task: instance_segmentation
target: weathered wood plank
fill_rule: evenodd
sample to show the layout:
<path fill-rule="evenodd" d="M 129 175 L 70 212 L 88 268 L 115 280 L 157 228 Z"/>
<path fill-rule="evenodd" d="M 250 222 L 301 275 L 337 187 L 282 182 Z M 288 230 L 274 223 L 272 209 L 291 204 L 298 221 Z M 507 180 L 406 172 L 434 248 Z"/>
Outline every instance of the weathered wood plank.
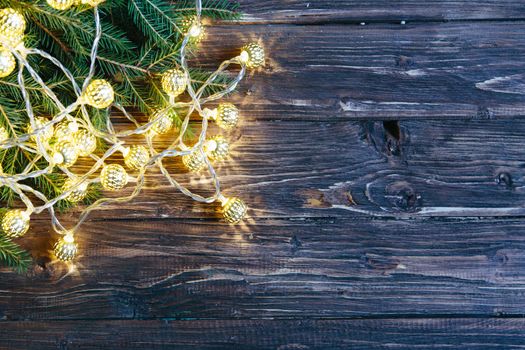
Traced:
<path fill-rule="evenodd" d="M 242 22 L 255 23 L 294 23 L 355 22 L 377 22 L 422 21 L 486 20 L 496 20 L 523 19 L 525 15 L 525 6 L 521 1 L 507 0 L 483 0 L 479 1 L 436 0 L 432 1 L 410 0 L 376 0 L 372 1 L 350 0 L 337 0 L 333 1 L 319 0 L 310 1 L 292 0 L 267 1 L 243 0 L 241 4 L 241 10 L 246 14 Z"/>
<path fill-rule="evenodd" d="M 521 317 L 511 319 L 411 319 L 405 320 L 391 319 L 353 320 L 242 320 L 202 321 L 90 321 L 46 322 L 4 322 L 0 323 L 6 334 L 0 341 L 0 346 L 5 349 L 14 350 L 81 349 L 85 350 L 142 349 L 257 349 L 261 350 L 266 349 L 334 349 L 413 349 L 444 348 L 478 350 L 495 349 L 523 349 L 523 341 L 525 322 Z"/>
<path fill-rule="evenodd" d="M 446 216 L 512 216 L 525 214 L 525 155 L 523 151 L 525 121 L 485 120 L 426 122 L 422 121 L 380 122 L 323 122 L 267 121 L 244 123 L 240 131 L 228 136 L 233 142 L 233 158 L 218 167 L 224 194 L 242 196 L 252 208 L 251 217 L 256 220 L 269 217 L 345 217 L 359 215 L 397 217 Z M 128 204 L 108 205 L 107 209 L 93 215 L 94 219 L 113 218 L 200 218 L 210 220 L 220 220 L 219 206 L 195 203 L 168 186 L 165 179 L 155 172 L 148 175 L 147 186 L 142 195 Z M 179 162 L 167 161 L 167 166 L 177 179 L 195 189 L 204 189 L 212 187 L 204 175 L 189 175 Z M 158 143 L 161 148 L 165 140 Z"/>
<path fill-rule="evenodd" d="M 214 67 L 219 61 L 238 54 L 238 48 L 247 41 L 261 38 L 270 56 L 265 69 L 242 83 L 238 94 L 233 95 L 233 100 L 242 104 L 249 120 L 311 120 L 441 118 L 495 118 L 524 116 L 525 112 L 525 64 L 521 58 L 525 56 L 525 22 L 498 23 L 490 22 L 440 24 L 348 26 L 338 25 L 310 26 L 245 26 L 245 33 L 236 26 L 212 26 L 199 58 L 206 67 Z"/>
<path fill-rule="evenodd" d="M 287 317 L 297 318 L 320 317 L 361 317 L 457 315 L 476 316 L 522 315 L 525 305 L 525 247 L 524 224 L 522 220 L 380 220 L 330 219 L 326 220 L 263 220 L 237 229 L 205 221 L 181 221 L 165 220 L 137 222 L 123 221 L 107 221 L 87 224 L 78 237 L 81 253 L 76 262 L 77 271 L 66 276 L 67 268 L 62 262 L 49 263 L 46 250 L 51 248 L 50 238 L 43 229 L 36 240 L 30 240 L 38 264 L 29 276 L 20 276 L 3 270 L 0 274 L 0 318 L 6 320 L 189 318 L 207 319 Z"/>

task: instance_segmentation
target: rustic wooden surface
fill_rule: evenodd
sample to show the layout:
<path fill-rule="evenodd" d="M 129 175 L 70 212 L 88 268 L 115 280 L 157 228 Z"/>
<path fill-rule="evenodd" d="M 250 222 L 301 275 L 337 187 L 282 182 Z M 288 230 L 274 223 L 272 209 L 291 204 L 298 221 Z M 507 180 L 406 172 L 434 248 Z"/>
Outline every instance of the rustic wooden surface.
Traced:
<path fill-rule="evenodd" d="M 237 228 L 223 224 L 214 206 L 194 204 L 168 187 L 159 174 L 151 174 L 144 196 L 126 205 L 110 206 L 92 216 L 80 235 L 81 255 L 72 267 L 49 260 L 50 238 L 47 216 L 34 219 L 32 236 L 20 242 L 34 253 L 35 265 L 25 277 L 0 269 L 0 349 L 429 349 L 523 349 L 525 331 L 525 147 L 525 2 L 512 0 L 459 1 L 447 0 L 422 1 L 410 0 L 264 1 L 242 0 L 245 21 L 212 26 L 199 65 L 212 67 L 248 40 L 261 39 L 270 55 L 266 68 L 246 79 L 233 99 L 245 112 L 242 130 L 231 134 L 235 147 L 233 160 L 219 167 L 226 193 L 240 194 L 252 207 L 248 221 Z M 195 185 L 204 180 L 191 176 L 186 182 Z M 169 167 L 184 177 L 177 164 Z"/>

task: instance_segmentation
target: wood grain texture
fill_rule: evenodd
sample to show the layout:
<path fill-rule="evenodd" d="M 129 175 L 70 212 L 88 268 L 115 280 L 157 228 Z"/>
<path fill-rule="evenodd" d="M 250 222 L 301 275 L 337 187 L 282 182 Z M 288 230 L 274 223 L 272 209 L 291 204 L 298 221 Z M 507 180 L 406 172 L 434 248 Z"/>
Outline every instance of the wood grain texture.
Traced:
<path fill-rule="evenodd" d="M 352 0 L 316 0 L 310 1 L 292 0 L 270 1 L 242 0 L 242 9 L 245 14 L 242 22 L 255 23 L 323 23 L 344 22 L 351 23 L 372 22 L 429 21 L 491 20 L 520 20 L 524 18 L 525 6 L 521 1 L 509 0 L 484 0 L 480 1 L 434 0 L 429 1 L 413 0 L 376 0 L 372 1 Z"/>
<path fill-rule="evenodd" d="M 233 145 L 232 159 L 218 166 L 225 195 L 241 195 L 251 207 L 248 220 L 238 227 L 222 223 L 217 206 L 196 204 L 169 188 L 159 173 L 150 173 L 144 195 L 127 204 L 111 205 L 94 214 L 79 233 L 80 255 L 73 266 L 51 260 L 49 252 L 54 239 L 46 215 L 32 218 L 32 232 L 19 242 L 31 251 L 36 262 L 25 277 L 0 268 L 0 349 L 292 349 L 523 349 L 525 294 L 525 153 L 523 149 L 525 134 L 525 3 L 511 0 L 459 1 L 355 1 L 243 1 L 244 21 L 210 26 L 201 52 L 191 63 L 208 69 L 235 55 L 243 43 L 260 39 L 270 55 L 266 67 L 248 76 L 232 99 L 242 110 L 242 128 L 227 135 Z M 178 161 L 167 160 L 166 165 L 178 179 L 196 189 L 211 185 L 204 175 L 189 176 Z M 76 211 L 64 215 L 64 223 L 73 223 Z M 159 138 L 157 145 L 162 148 L 169 140 Z"/>
<path fill-rule="evenodd" d="M 68 273 L 65 265 L 59 262 L 49 263 L 45 246 L 40 247 L 39 263 L 27 277 L 6 272 L 1 273 L 0 318 L 8 320 L 143 319 L 171 318 L 184 319 L 262 318 L 322 318 L 408 316 L 429 317 L 439 315 L 471 317 L 520 316 L 525 308 L 523 293 L 525 289 L 524 226 L 522 220 L 481 220 L 464 218 L 451 220 L 389 220 L 347 219 L 261 220 L 237 229 L 207 221 L 184 221 L 165 220 L 138 222 L 124 220 L 89 223 L 84 229 L 86 234 L 78 237 L 82 254 L 76 261 L 77 272 Z"/>
<path fill-rule="evenodd" d="M 238 54 L 238 48 L 248 41 L 261 39 L 268 52 L 269 58 L 265 69 L 244 81 L 232 99 L 247 111 L 245 118 L 252 118 L 258 121 L 291 119 L 296 120 L 339 120 L 358 119 L 362 120 L 450 118 L 484 119 L 522 117 L 525 113 L 525 64 L 521 58 L 525 55 L 525 22 L 469 22 L 431 24 L 354 26 L 350 25 L 294 26 L 285 25 L 245 26 L 243 33 L 234 26 L 215 26 L 210 28 L 208 38 L 199 57 L 201 64 L 208 68 L 215 67 L 219 61 Z"/>
<path fill-rule="evenodd" d="M 409 319 L 405 320 L 393 319 L 361 320 L 307 320 L 285 321 L 266 320 L 178 321 L 131 321 L 17 322 L 2 324 L 2 329 L 10 335 L 0 338 L 1 349 L 18 350 L 26 350 L 33 347 L 42 350 L 54 349 L 85 350 L 144 349 L 156 350 L 165 349 L 191 349 L 288 350 L 305 349 L 318 350 L 331 349 L 335 350 L 352 349 L 360 350 L 379 349 L 428 349 L 428 348 L 468 350 L 507 349 L 523 349 L 523 341 L 525 321 L 519 318 L 509 319 Z"/>
<path fill-rule="evenodd" d="M 525 214 L 525 156 L 522 151 L 525 138 L 525 120 L 502 120 L 365 122 L 343 121 L 336 122 L 274 121 L 255 121 L 245 120 L 240 130 L 228 136 L 232 140 L 233 150 L 232 158 L 217 167 L 224 192 L 229 195 L 241 195 L 252 208 L 250 214 L 255 221 L 264 218 L 324 218 L 358 216 L 404 218 L 444 216 L 513 216 Z M 126 205 L 108 205 L 106 210 L 96 213 L 93 218 L 100 219 L 116 217 L 141 219 L 152 218 L 203 219 L 217 221 L 220 217 L 217 206 L 195 203 L 174 190 L 160 174 L 153 172 L 148 177 L 148 185 L 143 195 Z M 178 163 L 169 160 L 165 163 L 177 179 L 204 194 L 211 186 L 205 174 L 191 175 Z"/>

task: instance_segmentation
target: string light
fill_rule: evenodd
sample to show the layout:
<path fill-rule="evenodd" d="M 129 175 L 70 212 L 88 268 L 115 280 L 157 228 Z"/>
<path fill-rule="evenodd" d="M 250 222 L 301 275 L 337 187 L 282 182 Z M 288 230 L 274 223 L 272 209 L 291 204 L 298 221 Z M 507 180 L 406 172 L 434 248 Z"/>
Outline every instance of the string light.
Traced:
<path fill-rule="evenodd" d="M 189 17 L 180 24 L 184 39 L 180 48 L 180 65 L 166 70 L 161 74 L 160 83 L 169 103 L 151 114 L 148 123 L 141 125 L 120 105 L 115 102 L 115 92 L 110 83 L 103 79 L 93 79 L 99 42 L 103 34 L 97 5 L 104 1 L 98 0 L 47 0 L 48 5 L 57 10 L 67 10 L 77 5 L 93 6 L 96 33 L 92 50 L 90 70 L 82 84 L 78 84 L 64 65 L 43 51 L 24 48 L 23 41 L 26 24 L 23 16 L 15 10 L 8 8 L 0 10 L 0 78 L 12 74 L 17 64 L 21 67 L 18 77 L 21 93 L 25 103 L 29 122 L 26 126 L 27 134 L 11 134 L 4 128 L 0 128 L 0 148 L 5 149 L 20 147 L 37 155 L 36 159 L 46 160 L 48 166 L 33 172 L 27 170 L 19 174 L 6 174 L 0 171 L 0 183 L 16 193 L 27 209 L 9 209 L 1 220 L 1 228 L 7 237 L 20 237 L 29 230 L 30 216 L 48 210 L 51 216 L 53 229 L 62 236 L 54 246 L 53 253 L 59 260 L 70 261 L 77 255 L 78 248 L 74 237 L 79 227 L 91 211 L 108 202 L 129 200 L 137 196 L 143 188 L 145 174 L 151 167 L 158 167 L 171 185 L 194 200 L 205 203 L 220 202 L 224 219 L 233 224 L 240 222 L 247 214 L 247 205 L 237 197 L 226 198 L 222 193 L 219 180 L 212 163 L 225 160 L 229 155 L 230 146 L 225 136 L 217 135 L 207 139 L 208 121 L 213 120 L 221 129 L 230 130 L 238 125 L 240 114 L 238 108 L 230 103 L 222 102 L 212 109 L 203 107 L 222 98 L 235 89 L 244 76 L 247 68 L 251 69 L 263 66 L 265 58 L 264 48 L 254 42 L 243 47 L 239 56 L 225 61 L 196 91 L 189 81 L 190 74 L 186 56 L 186 45 L 200 41 L 205 33 L 201 20 L 202 0 L 196 0 L 197 15 Z M 83 210 L 77 224 L 71 228 L 65 228 L 56 217 L 54 206 L 61 199 L 77 204 L 85 199 L 90 185 L 99 182 L 104 190 L 118 192 L 130 184 L 134 187 L 131 195 L 113 198 L 102 198 Z M 39 55 L 45 59 L 51 59 L 70 81 L 78 99 L 67 107 L 31 66 L 27 59 L 27 55 Z M 214 185 L 214 193 L 207 197 L 196 194 L 176 181 L 163 165 L 163 161 L 173 157 L 181 157 L 183 164 L 191 171 L 208 170 Z M 100 131 L 93 126 L 86 105 L 99 109 L 114 107 L 135 123 L 135 128 L 116 133 L 109 118 L 106 131 Z M 24 82 L 26 71 L 56 106 L 57 114 L 49 117 L 34 115 L 31 101 Z M 57 198 L 48 198 L 36 189 L 24 184 L 25 180 L 54 172 L 61 170 L 67 177 Z M 236 76 L 219 92 L 203 97 L 206 88 L 231 65 L 239 65 L 240 69 Z M 193 113 L 202 116 L 201 130 L 196 143 L 190 147 L 184 143 L 189 121 Z M 153 146 L 156 135 L 174 136 L 175 140 L 167 149 L 157 150 Z M 95 162 L 90 169 L 82 173 L 74 166 L 79 157 L 88 157 Z M 122 153 L 124 164 L 134 176 L 130 175 L 122 165 L 107 160 L 118 152 Z M 146 139 L 144 145 L 127 143 L 126 138 L 133 135 L 141 135 Z M 185 110 L 181 127 L 174 128 L 175 111 Z M 96 152 L 99 138 L 107 146 L 103 152 Z M 35 206 L 32 201 L 35 197 L 43 201 L 43 205 Z M 175 102 L 175 98 L 189 100 Z"/>

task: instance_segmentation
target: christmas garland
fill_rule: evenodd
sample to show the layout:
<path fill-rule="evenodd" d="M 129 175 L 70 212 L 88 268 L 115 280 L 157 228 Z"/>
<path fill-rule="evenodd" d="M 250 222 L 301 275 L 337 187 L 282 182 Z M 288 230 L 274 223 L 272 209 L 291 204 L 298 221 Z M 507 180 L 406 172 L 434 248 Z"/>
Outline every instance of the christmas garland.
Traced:
<path fill-rule="evenodd" d="M 127 201 L 137 196 L 143 188 L 146 171 L 157 167 L 172 186 L 196 201 L 207 203 L 220 202 L 226 222 L 239 223 L 246 215 L 247 207 L 241 199 L 224 195 L 212 163 L 228 158 L 229 144 L 223 135 L 206 136 L 210 119 L 226 131 L 238 125 L 239 111 L 231 102 L 215 103 L 235 89 L 247 70 L 262 66 L 266 57 L 263 49 L 258 43 L 251 43 L 241 48 L 239 56 L 224 61 L 214 73 L 189 68 L 187 57 L 197 50 L 204 33 L 203 18 L 238 19 L 237 4 L 226 0 L 169 1 L 163 0 L 82 0 L 0 1 L 0 83 L 0 150 L 2 159 L 0 172 L 1 198 L 10 207 L 24 205 L 22 209 L 3 209 L 0 224 L 3 233 L 0 237 L 0 262 L 22 271 L 30 264 L 30 255 L 11 240 L 29 232 L 31 215 L 49 211 L 53 230 L 62 237 L 54 244 L 54 257 L 68 262 L 76 256 L 78 248 L 75 238 L 81 224 L 91 211 L 106 203 Z M 177 156 L 190 172 L 208 171 L 214 186 L 214 193 L 208 198 L 195 193 L 178 182 L 166 168 L 164 164 Z M 58 220 L 57 213 L 80 203 L 86 204 L 75 226 L 67 227 Z M 111 113 L 127 118 L 132 128 L 117 132 L 111 120 Z M 166 149 L 156 149 L 153 142 L 157 135 L 171 136 L 171 143 Z M 129 112 L 130 107 L 149 118 L 148 122 L 140 122 Z M 190 118 L 201 120 L 199 132 L 190 130 Z M 105 196 L 110 192 L 116 192 L 129 189 L 127 196 Z M 141 136 L 145 141 L 129 143 L 129 136 Z M 232 64 L 241 67 L 237 73 L 226 74 Z M 115 155 L 121 155 L 122 161 L 115 160 Z"/>

